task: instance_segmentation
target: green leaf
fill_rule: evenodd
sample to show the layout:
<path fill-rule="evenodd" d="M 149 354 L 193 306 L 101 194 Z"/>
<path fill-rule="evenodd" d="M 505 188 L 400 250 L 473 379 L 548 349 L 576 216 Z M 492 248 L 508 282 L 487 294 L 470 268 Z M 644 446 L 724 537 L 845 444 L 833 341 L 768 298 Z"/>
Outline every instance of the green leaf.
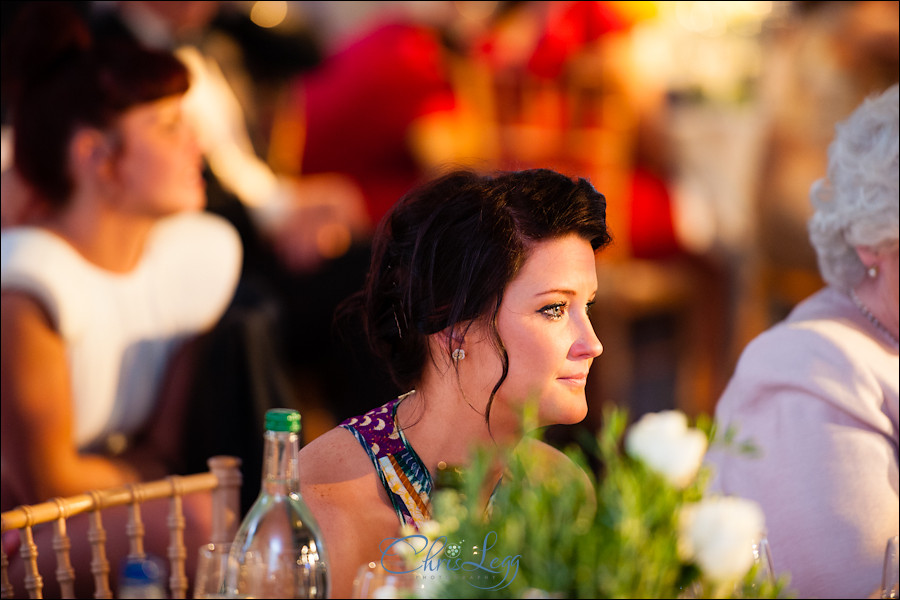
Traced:
<path fill-rule="evenodd" d="M 701 597 L 712 592 L 696 565 L 680 561 L 677 550 L 679 510 L 684 504 L 702 499 L 710 473 L 702 467 L 695 481 L 684 490 L 674 489 L 664 478 L 622 452 L 623 438 L 629 422 L 627 411 L 609 404 L 603 410 L 603 427 L 594 435 L 581 436 L 578 444 L 565 449 L 565 456 L 587 473 L 593 489 L 586 489 L 581 483 L 559 477 L 535 478 L 528 453 L 497 453 L 496 449 L 479 451 L 463 475 L 461 489 L 456 496 L 434 501 L 436 519 L 453 526 L 448 545 L 465 539 L 463 562 L 471 567 L 443 571 L 439 594 L 447 598 L 515 598 L 543 596 L 566 598 L 660 598 Z M 786 597 L 786 582 L 759 581 L 754 570 L 734 590 L 733 597 L 752 598 Z M 483 483 L 498 457 L 507 465 L 502 483 L 495 491 L 490 513 L 484 513 Z M 716 434 L 711 420 L 700 418 L 697 425 L 712 439 Z M 591 459 L 600 465 L 598 477 L 593 475 Z M 724 436 L 733 440 L 733 433 Z"/>

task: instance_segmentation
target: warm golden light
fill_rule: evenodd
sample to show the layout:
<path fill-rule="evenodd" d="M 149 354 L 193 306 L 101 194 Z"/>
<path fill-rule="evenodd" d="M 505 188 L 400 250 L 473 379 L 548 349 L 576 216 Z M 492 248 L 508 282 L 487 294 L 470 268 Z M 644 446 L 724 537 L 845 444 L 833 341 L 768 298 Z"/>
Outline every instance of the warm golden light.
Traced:
<path fill-rule="evenodd" d="M 256 1 L 251 9 L 250 14 L 251 21 L 260 27 L 269 28 L 276 27 L 282 23 L 286 17 L 288 8 L 286 1 Z"/>

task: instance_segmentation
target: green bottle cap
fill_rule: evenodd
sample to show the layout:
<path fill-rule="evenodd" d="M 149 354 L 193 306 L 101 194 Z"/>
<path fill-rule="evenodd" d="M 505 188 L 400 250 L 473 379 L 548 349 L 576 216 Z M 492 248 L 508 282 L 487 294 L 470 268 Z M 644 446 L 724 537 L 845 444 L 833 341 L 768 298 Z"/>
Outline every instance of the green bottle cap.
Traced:
<path fill-rule="evenodd" d="M 298 410 L 292 409 L 279 408 L 267 410 L 265 417 L 265 426 L 267 430 L 272 431 L 298 433 L 301 428 L 301 416 Z"/>

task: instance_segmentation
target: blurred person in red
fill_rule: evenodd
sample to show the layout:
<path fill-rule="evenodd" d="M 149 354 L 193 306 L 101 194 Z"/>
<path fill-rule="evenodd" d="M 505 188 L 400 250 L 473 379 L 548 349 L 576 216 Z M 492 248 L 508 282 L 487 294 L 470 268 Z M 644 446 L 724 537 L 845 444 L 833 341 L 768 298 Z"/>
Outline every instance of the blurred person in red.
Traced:
<path fill-rule="evenodd" d="M 283 282 L 293 313 L 304 321 L 292 329 L 304 332 L 288 351 L 292 364 L 326 401 L 337 422 L 366 410 L 365 399 L 376 385 L 386 395 L 400 393 L 365 349 L 361 324 L 346 326 L 337 333 L 351 341 L 342 344 L 331 328 L 332 300 L 343 300 L 331 290 L 354 292 L 362 287 L 371 252 L 369 234 L 395 201 L 427 176 L 437 164 L 464 159 L 455 119 L 458 108 L 448 69 L 448 55 L 453 52 L 451 40 L 444 35 L 442 16 L 411 14 L 411 7 L 394 7 L 389 11 L 376 10 L 371 20 L 341 39 L 317 66 L 291 79 L 274 121 L 269 160 L 279 172 L 292 173 L 302 179 L 337 172 L 349 178 L 361 191 L 370 228 L 367 235 L 354 236 L 354 244 L 327 280 L 293 279 Z M 435 3 L 428 8 L 439 11 L 451 3 Z M 316 323 L 310 323 L 309 314 L 323 315 Z M 309 341 L 320 339 L 328 340 L 322 344 Z"/>
<path fill-rule="evenodd" d="M 189 375 L 190 341 L 214 326 L 232 299 L 240 271 L 241 247 L 236 231 L 224 219 L 202 212 L 205 201 L 199 148 L 181 108 L 190 81 L 185 66 L 171 53 L 149 50 L 131 42 L 94 40 L 87 26 L 70 7 L 56 3 L 33 3 L 23 9 L 3 43 L 3 85 L 15 134 L 14 171 L 33 202 L 21 225 L 3 228 L 2 239 L 2 362 L 2 453 L 2 509 L 129 483 L 160 478 L 177 470 L 184 421 L 184 378 Z M 195 548 L 209 539 L 210 499 L 208 493 L 185 496 L 185 546 Z M 143 505 L 147 552 L 166 556 L 168 501 L 154 501 Z M 86 514 L 69 520 L 73 564 L 78 572 L 90 572 Z M 108 540 L 107 553 L 115 571 L 128 552 L 128 539 L 123 536 Z M 104 517 L 107 527 L 125 530 L 128 510 L 112 510 Z M 51 526 L 34 531 L 39 544 L 50 549 Z M 44 573 L 53 571 L 53 553 L 44 551 L 38 559 Z M 22 560 L 9 549 L 10 572 L 22 573 Z M 76 586 L 90 585 L 90 578 L 80 578 Z M 189 571 L 195 557 L 188 554 Z"/>
<path fill-rule="evenodd" d="M 438 28 L 426 22 L 386 15 L 355 34 L 315 68 L 294 78 L 276 124 L 297 123 L 300 135 L 284 135 L 276 130 L 277 142 L 273 150 L 280 165 L 285 169 L 306 175 L 338 171 L 349 176 L 362 189 L 370 222 L 375 225 L 398 198 L 421 180 L 431 167 L 416 150 L 413 138 L 414 128 L 419 120 L 433 113 L 453 111 L 455 102 L 445 59 L 445 48 Z M 286 127 L 285 132 L 295 133 L 298 129 Z"/>
<path fill-rule="evenodd" d="M 474 89 L 485 84 L 482 75 L 501 80 L 507 74 L 501 71 L 519 69 L 548 80 L 561 78 L 567 59 L 603 35 L 628 28 L 628 21 L 607 2 L 519 2 L 473 3 L 433 2 L 423 9 L 408 3 L 389 3 L 346 34 L 320 64 L 294 78 L 275 124 L 286 134 L 273 133 L 273 157 L 282 170 L 310 174 L 338 171 L 348 175 L 361 187 L 372 224 L 376 224 L 398 198 L 447 163 L 490 169 L 497 166 L 493 140 L 471 138 L 492 136 L 490 118 L 507 106 L 470 106 L 468 102 L 503 102 L 492 90 Z M 480 118 L 473 131 L 467 117 Z"/>

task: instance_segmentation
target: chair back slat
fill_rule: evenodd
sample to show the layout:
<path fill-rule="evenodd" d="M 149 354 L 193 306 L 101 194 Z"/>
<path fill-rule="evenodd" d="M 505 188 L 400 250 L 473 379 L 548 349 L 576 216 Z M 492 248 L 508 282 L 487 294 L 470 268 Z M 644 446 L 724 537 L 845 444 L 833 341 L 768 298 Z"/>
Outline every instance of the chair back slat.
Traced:
<path fill-rule="evenodd" d="M 71 542 L 67 533 L 66 520 L 69 515 L 65 499 L 57 498 L 53 500 L 57 504 L 60 516 L 56 521 L 54 525 L 53 548 L 55 552 L 57 562 L 56 577 L 60 587 L 62 598 L 75 598 L 74 579 L 75 575 L 70 556 Z"/>
<path fill-rule="evenodd" d="M 126 527 L 126 535 L 128 536 L 130 549 L 128 558 L 137 560 L 146 558 L 144 548 L 144 539 L 145 531 L 141 516 L 140 506 L 143 501 L 143 495 L 140 486 L 132 484 L 129 487 L 132 497 L 128 520 Z"/>
<path fill-rule="evenodd" d="M 182 477 L 172 476 L 168 478 L 172 488 L 168 521 L 170 533 L 170 543 L 167 551 L 170 564 L 170 570 L 169 585 L 173 598 L 185 598 L 187 587 L 187 578 L 185 572 L 186 549 L 183 543 L 185 524 L 182 501 L 183 488 L 182 483 Z"/>
<path fill-rule="evenodd" d="M 9 564 L 7 556 L 0 546 L 0 598 L 11 598 L 13 594 L 13 587 L 9 581 L 8 572 L 8 568 Z"/>
<path fill-rule="evenodd" d="M 169 498 L 168 531 L 169 586 L 171 598 L 186 598 L 189 582 L 186 569 L 187 550 L 184 541 L 186 523 L 182 500 L 184 495 L 207 491 L 211 492 L 212 506 L 210 542 L 220 543 L 232 540 L 240 520 L 240 489 L 242 482 L 239 457 L 219 456 L 208 459 L 209 472 L 185 476 L 172 476 L 164 479 L 103 490 L 96 490 L 66 498 L 56 498 L 50 501 L 18 508 L 2 513 L 2 532 L 19 530 L 21 542 L 19 553 L 26 567 L 23 583 L 30 598 L 43 598 L 43 580 L 38 569 L 38 548 L 34 540 L 32 526 L 54 522 L 52 544 L 57 566 L 55 574 L 63 598 L 74 597 L 75 572 L 72 566 L 70 550 L 73 545 L 67 530 L 67 519 L 87 512 L 88 524 L 87 539 L 91 548 L 91 566 L 96 598 L 113 598 L 109 577 L 110 565 L 106 551 L 107 531 L 104 527 L 102 513 L 105 509 L 127 505 L 129 510 L 125 533 L 128 537 L 129 557 L 143 557 L 145 529 L 141 515 L 141 506 L 148 500 Z M 9 557 L 0 549 L 0 598 L 14 598 L 15 587 L 9 579 Z"/>
<path fill-rule="evenodd" d="M 92 491 L 88 494 L 92 497 L 93 506 L 88 533 L 88 539 L 90 543 L 92 556 L 91 563 L 91 571 L 94 578 L 95 588 L 94 598 L 112 598 L 112 592 L 109 585 L 109 579 L 110 565 L 106 555 L 106 532 L 103 526 L 101 513 L 104 507 L 100 491 Z"/>
<path fill-rule="evenodd" d="M 26 569 L 24 584 L 30 598 L 42 598 L 43 580 L 38 570 L 37 562 L 38 550 L 33 538 L 33 533 L 31 523 L 31 516 L 27 507 L 24 507 L 28 515 L 27 520 L 29 524 L 20 530 L 21 545 L 20 550 L 20 554 L 23 559 Z"/>

